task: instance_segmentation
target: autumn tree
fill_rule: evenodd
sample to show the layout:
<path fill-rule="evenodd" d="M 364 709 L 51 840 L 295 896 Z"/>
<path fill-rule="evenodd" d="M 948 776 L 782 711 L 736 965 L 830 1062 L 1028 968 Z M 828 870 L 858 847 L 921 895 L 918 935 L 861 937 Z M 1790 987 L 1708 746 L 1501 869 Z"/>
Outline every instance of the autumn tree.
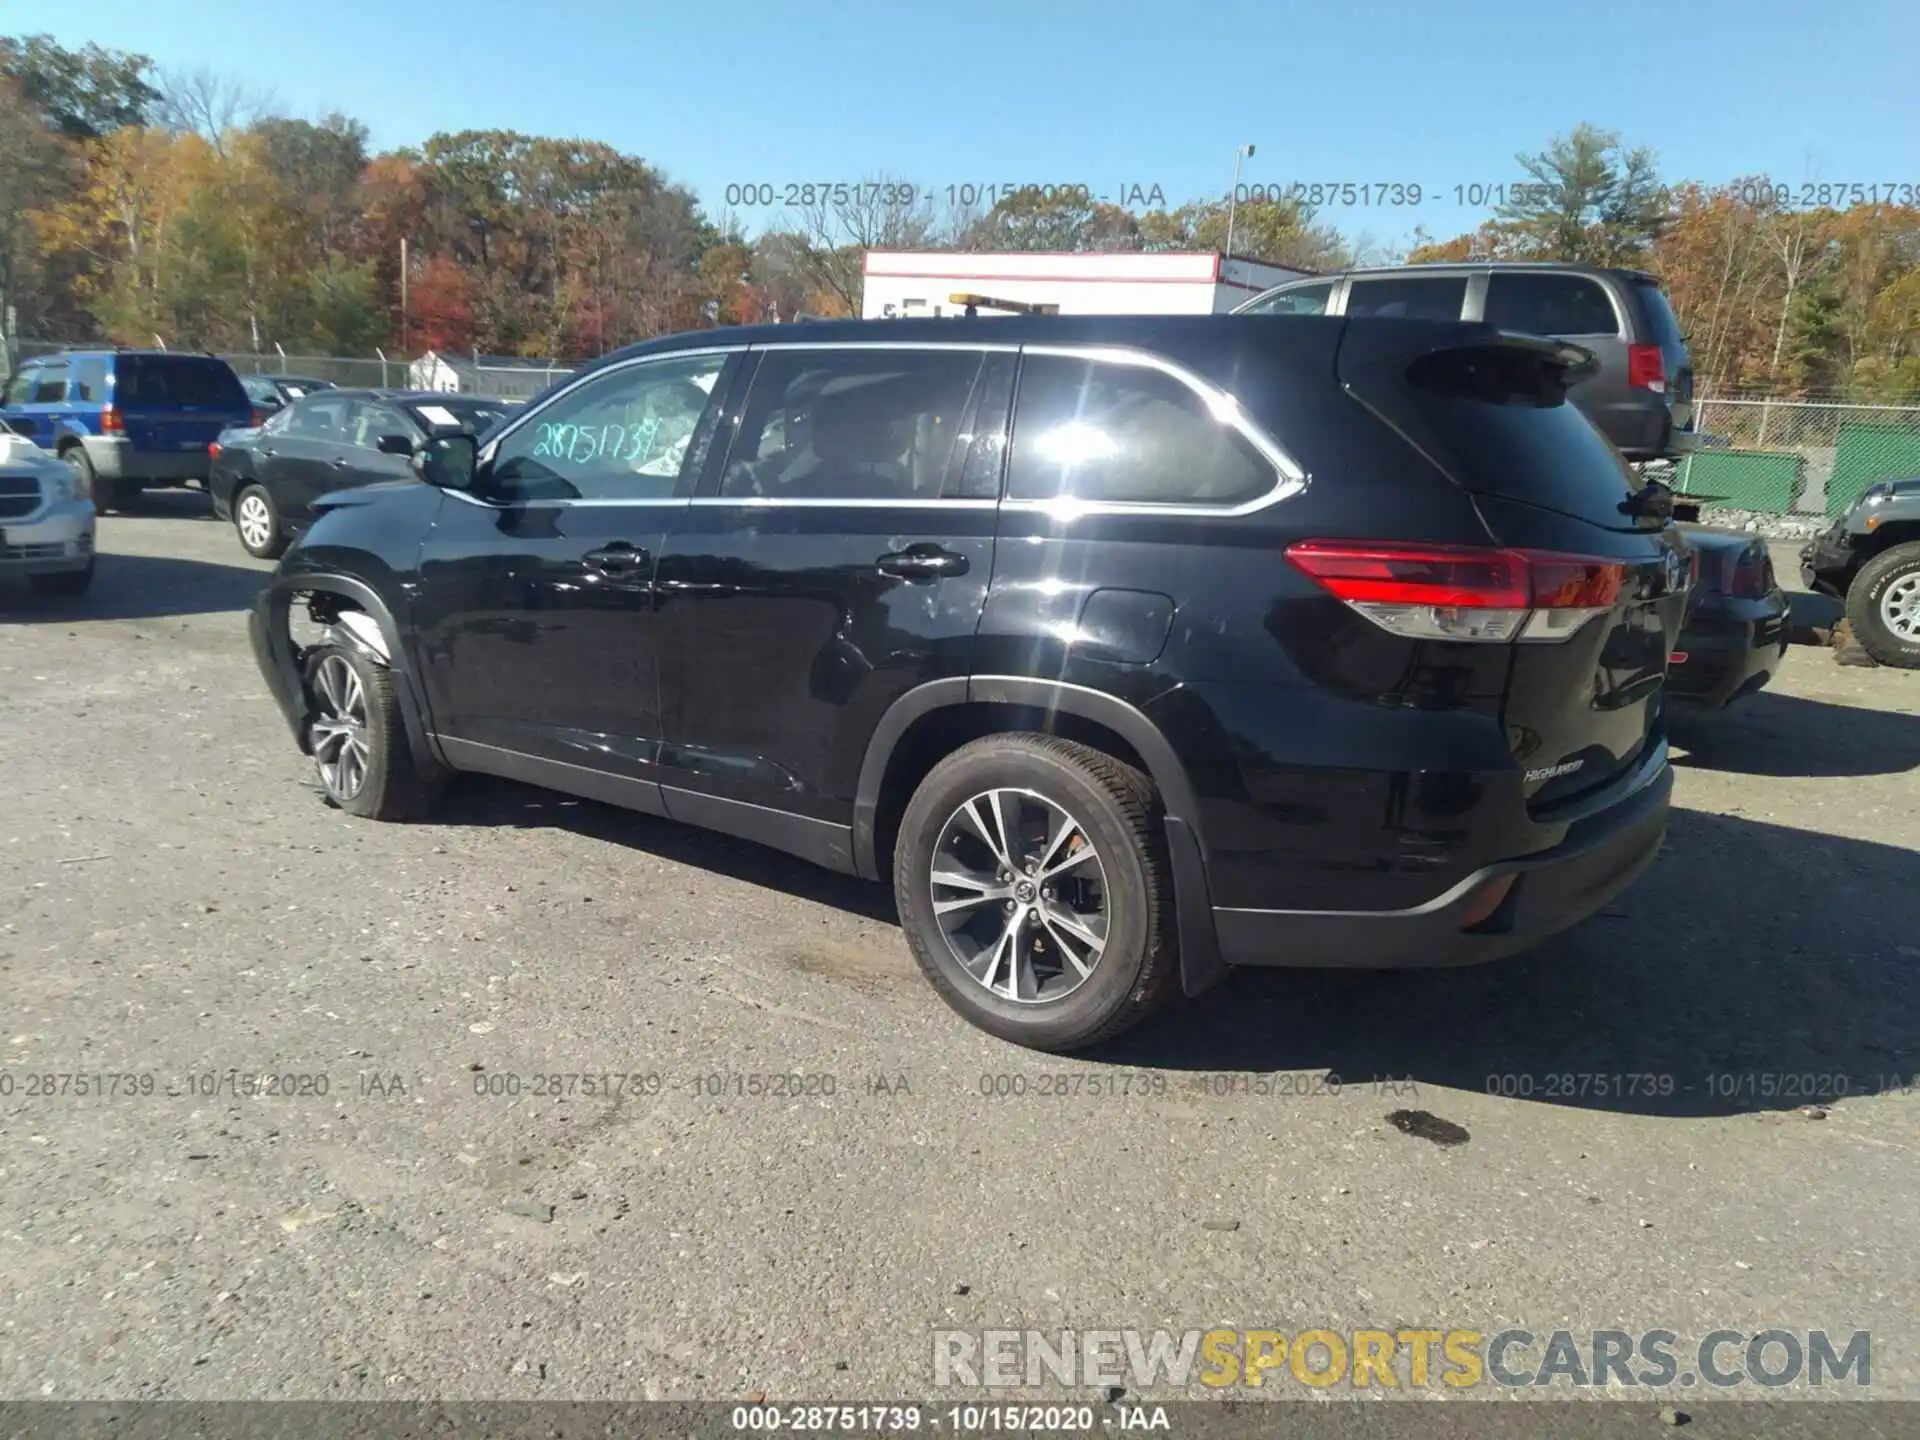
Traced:
<path fill-rule="evenodd" d="M 46 34 L 14 38 L 0 36 L 0 78 L 13 82 L 31 105 L 38 109 L 49 127 L 70 139 L 95 140 L 127 126 L 143 126 L 161 95 L 152 83 L 153 65 L 147 57 L 106 49 L 91 43 L 78 50 L 67 50 Z"/>
<path fill-rule="evenodd" d="M 71 188 L 85 169 L 76 147 L 44 122 L 38 106 L 30 101 L 18 81 L 0 76 L 0 339 L 13 339 L 4 333 L 9 312 L 28 330 L 59 305 L 58 297 L 39 284 L 45 272 L 32 215 L 41 208 L 57 203 Z"/>

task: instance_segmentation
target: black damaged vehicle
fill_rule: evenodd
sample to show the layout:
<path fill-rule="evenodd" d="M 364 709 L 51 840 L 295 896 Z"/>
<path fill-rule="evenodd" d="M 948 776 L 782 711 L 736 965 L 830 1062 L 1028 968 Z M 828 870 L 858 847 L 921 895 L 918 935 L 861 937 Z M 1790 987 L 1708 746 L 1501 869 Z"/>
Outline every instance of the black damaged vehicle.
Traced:
<path fill-rule="evenodd" d="M 939 994 L 973 1023 L 1021 1044 L 1059 1051 L 1092 1044 L 1239 965 L 1386 967 L 1475 963 L 1528 947 L 1592 914 L 1630 884 L 1659 850 L 1669 805 L 1666 671 L 1686 602 L 1691 560 L 1677 531 L 1566 393 L 1592 362 L 1580 348 L 1458 322 L 1202 316 L 842 322 L 679 335 L 623 351 L 569 378 L 489 436 L 434 435 L 413 459 L 420 478 L 322 496 L 250 617 L 258 663 L 331 802 L 362 817 L 417 818 L 451 772 L 498 774 L 741 836 L 892 886 L 908 945 Z M 294 605 L 325 627 L 317 644 L 295 645 Z"/>
<path fill-rule="evenodd" d="M 1777 579 L 1765 539 L 1748 533 L 1684 524 L 1680 527 L 1698 562 L 1681 635 L 1671 661 L 1668 684 L 1675 700 L 1706 710 L 1720 710 L 1763 690 L 1783 662 L 1789 641 L 1789 603 Z"/>

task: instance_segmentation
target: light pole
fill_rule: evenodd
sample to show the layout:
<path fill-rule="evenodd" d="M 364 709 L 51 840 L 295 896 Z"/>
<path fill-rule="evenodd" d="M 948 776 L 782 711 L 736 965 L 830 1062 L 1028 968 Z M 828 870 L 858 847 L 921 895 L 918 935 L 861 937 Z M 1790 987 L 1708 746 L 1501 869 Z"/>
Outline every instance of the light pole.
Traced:
<path fill-rule="evenodd" d="M 1236 148 L 1233 186 L 1229 199 L 1229 222 L 1226 245 L 1226 258 L 1231 259 L 1232 251 L 1237 194 L 1239 188 L 1242 161 L 1255 153 L 1255 145 L 1250 143 Z"/>

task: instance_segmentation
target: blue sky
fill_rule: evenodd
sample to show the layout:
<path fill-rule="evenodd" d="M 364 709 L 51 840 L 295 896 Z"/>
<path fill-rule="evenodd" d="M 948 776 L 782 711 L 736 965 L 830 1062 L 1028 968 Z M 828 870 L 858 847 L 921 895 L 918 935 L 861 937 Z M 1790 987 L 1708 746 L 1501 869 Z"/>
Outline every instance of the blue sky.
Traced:
<path fill-rule="evenodd" d="M 1229 187 L 1236 145 L 1255 143 L 1243 184 L 1301 181 L 1416 182 L 1427 194 L 1421 206 L 1327 208 L 1321 218 L 1387 246 L 1404 243 L 1416 223 L 1442 239 L 1486 219 L 1486 209 L 1455 203 L 1454 186 L 1520 180 L 1513 157 L 1588 119 L 1658 151 L 1663 177 L 1920 184 L 1920 26 L 1913 0 L 1845 0 L 1828 12 L 1783 0 L 1541 5 L 1538 0 L 1291 6 L 1232 0 L 1200 6 L 1165 0 L 815 0 L 811 3 L 503 0 L 418 4 L 346 0 L 300 5 L 171 0 L 94 0 L 5 21 L 7 32 L 45 28 L 66 45 L 88 40 L 149 54 L 162 65 L 242 70 L 297 115 L 338 107 L 366 122 L 378 147 L 415 143 L 433 131 L 496 127 L 603 139 L 660 167 L 718 212 L 728 183 L 855 180 L 883 173 L 937 190 L 951 184 L 1083 183 L 1111 199 L 1125 186 L 1159 186 L 1171 204 Z M 756 231 L 778 211 L 740 210 L 737 218 Z"/>

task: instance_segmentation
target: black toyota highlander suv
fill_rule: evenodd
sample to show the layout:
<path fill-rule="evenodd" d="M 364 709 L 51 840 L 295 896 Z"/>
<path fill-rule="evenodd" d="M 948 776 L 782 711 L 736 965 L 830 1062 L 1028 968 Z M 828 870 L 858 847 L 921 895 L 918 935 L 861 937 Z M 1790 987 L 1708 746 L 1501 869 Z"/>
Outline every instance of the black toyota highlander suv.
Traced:
<path fill-rule="evenodd" d="M 907 943 L 940 995 L 976 1025 L 1034 1048 L 1073 1049 L 1115 1033 L 1176 991 L 1195 994 L 1236 965 L 1397 967 L 1482 961 L 1529 946 L 1587 916 L 1628 886 L 1660 847 L 1669 801 L 1664 679 L 1691 575 L 1686 546 L 1616 451 L 1564 397 L 1592 360 L 1578 347 L 1461 322 L 1201 316 L 951 319 L 731 329 L 676 336 L 625 350 L 560 383 L 491 437 L 436 435 L 415 456 L 417 476 L 328 495 L 252 611 L 260 666 L 332 803 L 362 817 L 416 817 L 450 771 L 498 774 L 728 832 L 893 886 Z M 289 627 L 296 602 L 324 629 L 304 647 Z"/>

